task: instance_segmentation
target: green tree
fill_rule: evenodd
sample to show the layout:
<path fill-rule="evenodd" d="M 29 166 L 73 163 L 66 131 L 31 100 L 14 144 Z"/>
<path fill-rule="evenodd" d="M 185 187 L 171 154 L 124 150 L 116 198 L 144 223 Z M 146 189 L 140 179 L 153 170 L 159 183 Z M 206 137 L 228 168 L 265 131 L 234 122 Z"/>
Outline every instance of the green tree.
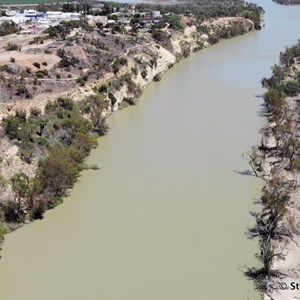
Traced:
<path fill-rule="evenodd" d="M 44 188 L 49 190 L 51 192 L 56 196 L 64 196 L 66 189 L 72 187 L 76 180 L 79 171 L 79 167 L 76 162 L 72 159 L 71 155 L 70 150 L 60 146 L 56 146 L 51 149 L 49 155 L 45 159 L 41 160 L 39 167 L 39 174 L 38 176 Z"/>
<path fill-rule="evenodd" d="M 29 187 L 29 179 L 27 175 L 25 173 L 21 172 L 16 174 L 11 178 L 11 180 L 12 188 L 15 193 L 17 198 L 23 198 L 27 196 L 27 194 Z"/>
<path fill-rule="evenodd" d="M 184 25 L 183 24 L 180 16 L 178 15 L 170 15 L 166 17 L 166 21 L 170 24 L 170 28 L 175 30 L 179 30 L 180 31 L 184 29 Z"/>
<path fill-rule="evenodd" d="M 74 141 L 73 144 L 84 156 L 86 156 L 90 153 L 91 149 L 95 148 L 98 145 L 97 140 L 94 136 L 82 133 L 78 133 L 76 136 Z"/>
<path fill-rule="evenodd" d="M 3 119 L 3 122 L 6 135 L 11 139 L 13 139 L 17 138 L 19 128 L 20 124 L 20 120 L 14 116 L 8 116 L 7 118 Z"/>
<path fill-rule="evenodd" d="M 1 23 L 0 30 L 0 36 L 9 35 L 7 34 L 17 33 L 20 29 L 20 28 L 17 24 L 12 21 L 4 21 Z"/>
<path fill-rule="evenodd" d="M 272 88 L 271 87 L 264 95 L 264 99 L 271 113 L 276 114 L 278 114 L 282 112 L 282 108 L 284 107 L 285 103 L 284 97 L 283 96 L 280 90 Z"/>

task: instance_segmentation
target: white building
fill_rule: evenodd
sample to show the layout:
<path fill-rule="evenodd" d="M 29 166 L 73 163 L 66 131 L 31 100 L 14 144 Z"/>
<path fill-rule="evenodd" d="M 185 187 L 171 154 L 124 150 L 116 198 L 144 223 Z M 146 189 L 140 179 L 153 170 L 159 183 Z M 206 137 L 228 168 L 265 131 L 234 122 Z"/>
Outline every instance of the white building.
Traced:
<path fill-rule="evenodd" d="M 151 16 L 154 18 L 159 18 L 161 15 L 160 11 L 151 11 Z"/>
<path fill-rule="evenodd" d="M 24 23 L 28 20 L 30 20 L 30 18 L 24 17 L 26 16 L 19 14 L 21 15 L 17 15 L 10 17 L 0 17 L 0 24 L 5 21 L 12 21 L 17 24 L 19 25 Z"/>
<path fill-rule="evenodd" d="M 94 21 L 98 23 L 102 23 L 104 27 L 106 25 L 108 20 L 107 16 L 94 16 Z"/>

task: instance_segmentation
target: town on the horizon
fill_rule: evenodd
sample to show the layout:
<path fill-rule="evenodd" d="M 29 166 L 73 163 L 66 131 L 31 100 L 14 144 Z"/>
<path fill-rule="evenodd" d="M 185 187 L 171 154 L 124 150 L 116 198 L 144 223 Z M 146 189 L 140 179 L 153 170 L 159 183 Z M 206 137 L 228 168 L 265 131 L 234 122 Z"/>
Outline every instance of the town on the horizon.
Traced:
<path fill-rule="evenodd" d="M 40 11 L 48 7 L 42 5 L 37 7 L 37 9 L 31 8 L 27 5 L 25 9 L 17 10 L 15 7 L 11 6 L 0 7 L 0 24 L 4 24 L 8 22 L 14 22 L 20 29 L 19 34 L 24 35 L 30 34 L 35 35 L 40 33 L 49 27 L 58 25 L 62 21 L 78 20 L 83 17 L 87 19 L 89 23 L 94 23 L 101 24 L 102 31 L 106 33 L 111 32 L 113 33 L 118 32 L 130 32 L 136 30 L 148 30 L 153 25 L 159 26 L 161 28 L 168 27 L 169 24 L 162 18 L 173 13 L 160 14 L 162 13 L 158 10 L 144 10 L 146 11 L 137 10 L 135 5 L 112 3 L 108 4 L 102 3 L 93 4 L 93 8 L 89 4 L 81 5 L 74 3 L 65 3 L 56 6 L 62 9 Z"/>

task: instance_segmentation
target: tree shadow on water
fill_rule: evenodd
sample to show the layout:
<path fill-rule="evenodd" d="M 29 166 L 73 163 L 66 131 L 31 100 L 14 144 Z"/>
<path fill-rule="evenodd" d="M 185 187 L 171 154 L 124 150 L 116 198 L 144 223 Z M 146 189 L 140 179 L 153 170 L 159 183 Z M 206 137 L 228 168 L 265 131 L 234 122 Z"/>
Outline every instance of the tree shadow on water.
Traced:
<path fill-rule="evenodd" d="M 254 173 L 250 170 L 246 170 L 242 171 L 238 170 L 234 170 L 232 171 L 240 175 L 247 176 L 252 176 L 256 177 Z"/>

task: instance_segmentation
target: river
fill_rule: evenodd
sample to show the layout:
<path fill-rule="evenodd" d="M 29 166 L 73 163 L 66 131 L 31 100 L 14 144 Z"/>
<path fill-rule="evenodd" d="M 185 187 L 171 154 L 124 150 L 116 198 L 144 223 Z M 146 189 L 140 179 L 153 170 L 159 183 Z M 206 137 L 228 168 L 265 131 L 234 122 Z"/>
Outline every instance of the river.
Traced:
<path fill-rule="evenodd" d="M 241 269 L 254 263 L 254 254 L 257 250 L 256 242 L 248 241 L 244 233 L 253 222 L 248 212 L 254 209 L 253 200 L 259 196 L 261 184 L 255 177 L 240 175 L 237 171 L 244 171 L 249 167 L 241 155 L 260 141 L 259 130 L 265 121 L 259 115 L 262 91 L 259 80 L 270 75 L 270 66 L 278 61 L 278 54 L 288 44 L 295 43 L 300 36 L 300 7 L 279 6 L 269 1 L 258 1 L 266 10 L 265 21 L 266 27 L 262 30 L 221 43 L 192 55 L 165 74 L 161 82 L 151 84 L 140 99 L 139 105 L 116 113 L 109 118 L 110 133 L 100 140 L 100 145 L 88 159 L 88 163 L 97 164 L 101 169 L 97 171 L 85 171 L 64 204 L 46 213 L 44 218 L 7 235 L 0 262 L 0 299 L 242 299 L 259 299 L 251 283 L 243 275 Z"/>

